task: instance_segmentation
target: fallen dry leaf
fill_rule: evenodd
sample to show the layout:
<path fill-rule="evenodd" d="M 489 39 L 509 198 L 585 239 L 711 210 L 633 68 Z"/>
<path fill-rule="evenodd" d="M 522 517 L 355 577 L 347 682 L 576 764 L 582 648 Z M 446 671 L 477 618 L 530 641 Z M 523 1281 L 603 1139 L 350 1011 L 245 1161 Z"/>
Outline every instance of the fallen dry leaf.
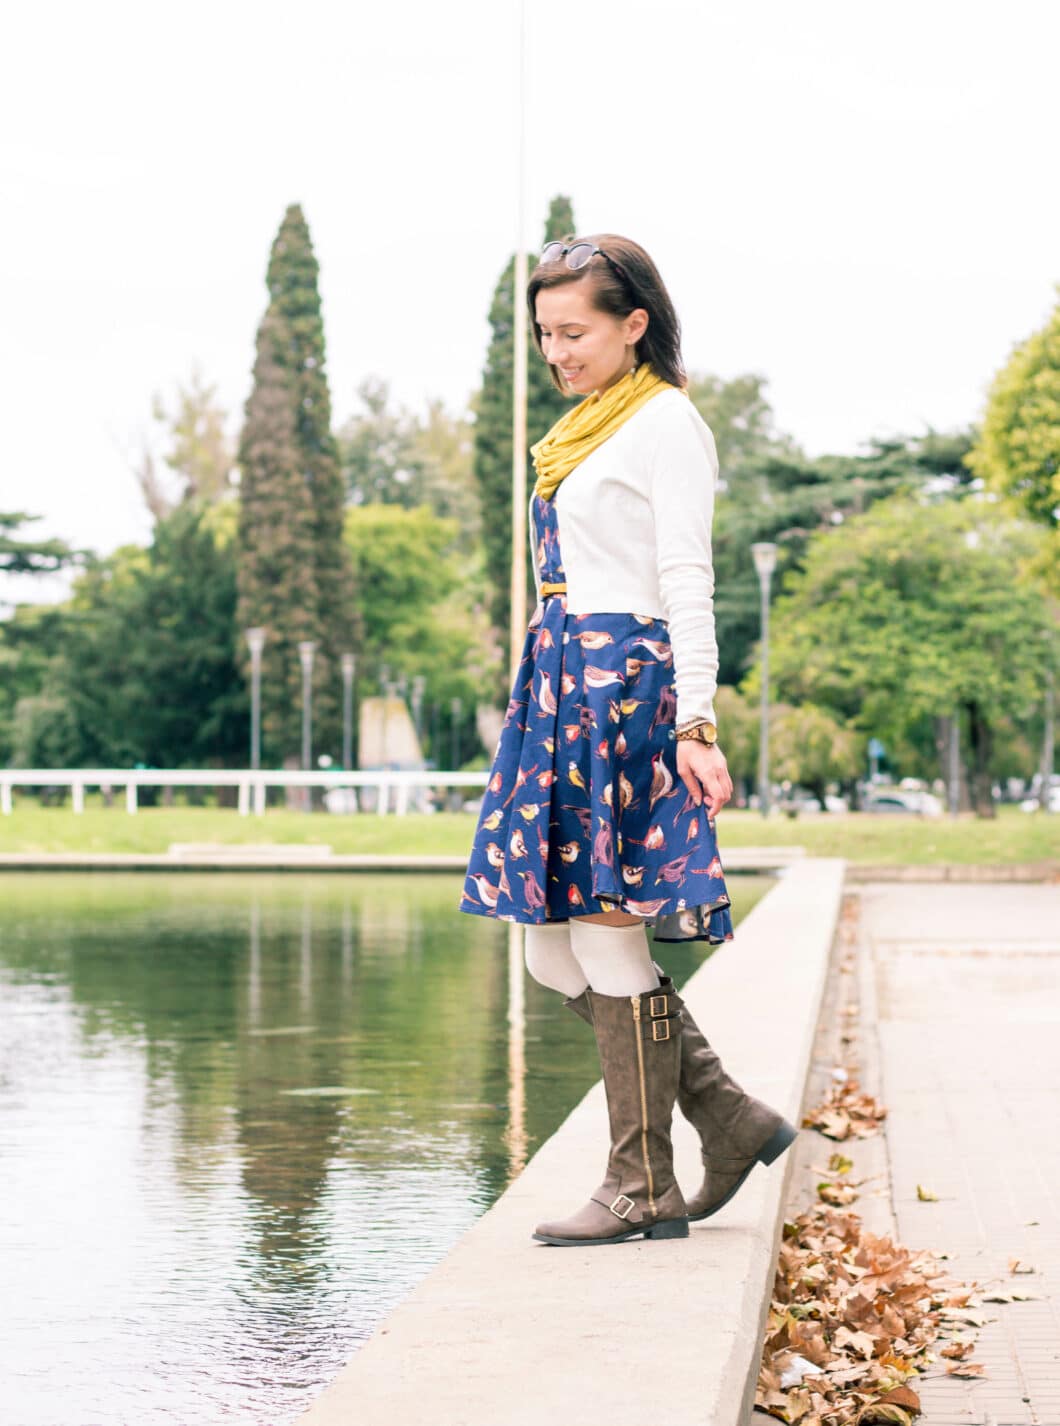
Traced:
<path fill-rule="evenodd" d="M 985 1367 L 981 1364 L 960 1362 L 947 1368 L 947 1374 L 951 1376 L 969 1378 L 975 1377 L 980 1378 L 985 1375 Z"/>
<path fill-rule="evenodd" d="M 917 1186 L 917 1198 L 921 1201 L 938 1201 L 938 1195 L 918 1183 Z"/>

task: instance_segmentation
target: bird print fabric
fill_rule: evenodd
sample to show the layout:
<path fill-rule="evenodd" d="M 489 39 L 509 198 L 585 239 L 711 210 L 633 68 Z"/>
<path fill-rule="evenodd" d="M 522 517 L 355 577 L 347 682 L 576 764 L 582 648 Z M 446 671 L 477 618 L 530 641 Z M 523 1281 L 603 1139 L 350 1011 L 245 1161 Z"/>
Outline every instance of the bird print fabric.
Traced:
<path fill-rule="evenodd" d="M 625 611 L 569 615 L 565 593 L 555 592 L 540 599 L 531 619 L 479 813 L 459 910 L 509 921 L 538 923 L 619 909 L 646 919 L 656 941 L 706 940 L 713 945 L 733 938 L 730 907 L 712 819 L 693 800 L 677 773 L 672 649 L 665 620 Z M 555 505 L 536 496 L 532 507 L 536 561 L 542 583 L 562 583 L 564 578 Z"/>

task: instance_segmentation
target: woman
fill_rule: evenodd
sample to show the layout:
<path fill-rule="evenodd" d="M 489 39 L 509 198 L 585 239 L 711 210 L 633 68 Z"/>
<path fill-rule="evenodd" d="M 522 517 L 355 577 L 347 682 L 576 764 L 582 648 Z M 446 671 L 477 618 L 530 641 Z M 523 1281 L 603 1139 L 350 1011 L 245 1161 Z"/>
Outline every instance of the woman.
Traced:
<path fill-rule="evenodd" d="M 536 1227 L 534 1238 L 561 1247 L 688 1235 L 688 1221 L 708 1217 L 732 1197 L 757 1162 L 772 1163 L 797 1132 L 780 1114 L 745 1093 L 728 1076 L 649 950 L 647 924 L 658 941 L 731 940 L 732 925 L 713 819 L 733 794 L 712 703 L 717 673 L 710 532 L 718 464 L 713 435 L 687 396 L 678 319 L 655 265 L 642 247 L 626 238 L 608 234 L 547 244 L 526 289 L 534 340 L 559 391 L 584 397 L 531 449 L 537 474 L 530 510 L 536 603 L 478 819 L 460 910 L 525 924 L 527 970 L 595 1028 L 608 1105 L 612 1143 L 604 1182 L 575 1215 Z M 670 1127 L 675 1098 L 703 1140 L 704 1182 L 687 1204 L 674 1177 Z"/>

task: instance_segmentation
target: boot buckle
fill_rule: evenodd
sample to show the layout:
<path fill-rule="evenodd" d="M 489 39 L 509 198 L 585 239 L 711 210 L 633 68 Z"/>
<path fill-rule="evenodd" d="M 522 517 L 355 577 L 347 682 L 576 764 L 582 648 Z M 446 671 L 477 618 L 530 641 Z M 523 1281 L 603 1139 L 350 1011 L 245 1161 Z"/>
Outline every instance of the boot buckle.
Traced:
<path fill-rule="evenodd" d="M 635 1205 L 635 1201 L 627 1195 L 619 1194 L 609 1206 L 610 1210 L 621 1219 L 625 1220 Z M 625 1200 L 625 1208 L 620 1210 L 617 1206 L 621 1200 Z"/>
<path fill-rule="evenodd" d="M 651 997 L 649 1004 L 649 1014 L 652 1018 L 664 1016 L 668 1015 L 668 996 L 665 994 Z M 656 1008 L 657 1004 L 661 1004 L 661 1009 Z"/>
<path fill-rule="evenodd" d="M 652 1030 L 652 1041 L 667 1041 L 670 1037 L 670 1022 L 667 1018 L 662 1020 L 654 1020 L 651 1022 Z"/>

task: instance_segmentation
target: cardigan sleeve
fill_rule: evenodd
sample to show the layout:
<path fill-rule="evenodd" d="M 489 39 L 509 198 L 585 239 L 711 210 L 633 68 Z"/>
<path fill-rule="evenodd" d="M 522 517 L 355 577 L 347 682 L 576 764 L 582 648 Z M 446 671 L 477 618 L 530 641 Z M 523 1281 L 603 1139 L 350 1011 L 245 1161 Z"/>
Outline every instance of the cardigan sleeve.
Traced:
<path fill-rule="evenodd" d="M 531 569 L 534 580 L 537 601 L 540 602 L 541 594 L 541 579 L 538 567 L 537 554 L 535 543 L 535 525 L 533 515 L 534 494 L 532 491 L 528 504 L 528 521 L 527 526 Z"/>
<path fill-rule="evenodd" d="M 714 587 L 711 536 L 715 490 L 719 466 L 713 433 L 689 401 L 672 405 L 656 430 L 649 472 L 650 500 L 655 530 L 658 583 L 673 653 L 676 696 L 676 726 L 707 720 L 717 723 L 713 702 L 719 662 L 713 603 Z"/>

